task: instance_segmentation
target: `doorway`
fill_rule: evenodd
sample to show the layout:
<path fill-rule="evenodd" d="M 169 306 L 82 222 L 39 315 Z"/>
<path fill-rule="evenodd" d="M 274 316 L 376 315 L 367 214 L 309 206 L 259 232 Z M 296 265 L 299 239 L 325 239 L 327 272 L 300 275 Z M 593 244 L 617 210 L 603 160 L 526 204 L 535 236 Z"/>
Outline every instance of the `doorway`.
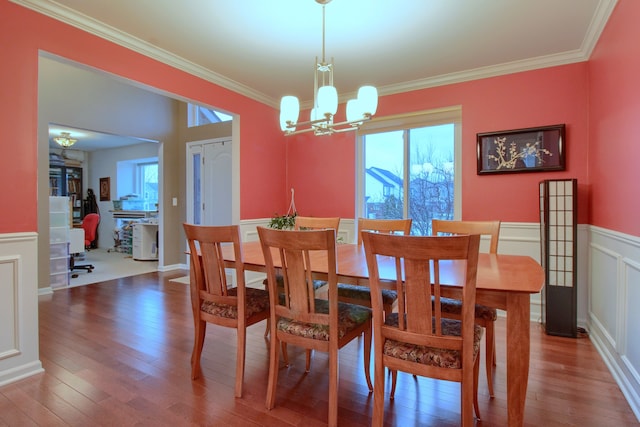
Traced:
<path fill-rule="evenodd" d="M 232 223 L 232 145 L 231 138 L 219 138 L 187 143 L 187 218 L 188 223 L 203 225 L 227 225 Z"/>

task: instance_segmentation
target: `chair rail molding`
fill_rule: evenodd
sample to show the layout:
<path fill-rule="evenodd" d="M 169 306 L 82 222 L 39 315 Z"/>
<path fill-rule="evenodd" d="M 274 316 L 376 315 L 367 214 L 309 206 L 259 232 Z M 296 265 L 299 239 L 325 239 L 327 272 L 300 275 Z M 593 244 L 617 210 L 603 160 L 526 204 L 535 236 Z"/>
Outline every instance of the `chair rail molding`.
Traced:
<path fill-rule="evenodd" d="M 14 233 L 0 234 L 0 386 L 11 383 L 43 371 L 38 352 L 38 294 L 37 271 L 37 246 L 38 236 L 36 232 L 30 233 Z"/>

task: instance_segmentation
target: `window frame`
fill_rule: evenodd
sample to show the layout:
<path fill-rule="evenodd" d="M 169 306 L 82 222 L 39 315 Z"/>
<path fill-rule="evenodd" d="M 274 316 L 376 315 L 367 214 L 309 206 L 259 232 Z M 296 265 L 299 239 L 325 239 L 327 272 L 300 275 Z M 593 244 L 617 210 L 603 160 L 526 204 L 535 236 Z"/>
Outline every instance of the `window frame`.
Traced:
<path fill-rule="evenodd" d="M 411 129 L 453 123 L 454 129 L 454 219 L 460 220 L 462 216 L 462 176 L 463 172 L 462 165 L 462 106 L 454 106 L 397 115 L 376 118 L 364 123 L 357 132 L 356 139 L 356 191 L 355 208 L 356 218 L 362 217 L 364 213 L 364 185 L 365 181 L 364 160 L 364 135 L 394 131 L 402 131 Z M 408 182 L 410 170 L 405 166 L 404 171 L 404 182 Z M 403 154 L 405 165 L 409 164 L 409 154 L 406 149 Z M 403 211 L 406 218 L 408 208 L 404 206 Z M 406 188 L 403 188 L 405 200 L 407 200 Z"/>

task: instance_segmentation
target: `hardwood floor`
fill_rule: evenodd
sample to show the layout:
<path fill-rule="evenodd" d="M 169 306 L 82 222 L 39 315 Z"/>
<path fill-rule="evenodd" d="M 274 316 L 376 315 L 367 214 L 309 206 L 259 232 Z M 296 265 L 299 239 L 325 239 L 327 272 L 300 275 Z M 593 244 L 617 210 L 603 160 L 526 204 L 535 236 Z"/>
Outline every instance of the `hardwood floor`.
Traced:
<path fill-rule="evenodd" d="M 244 398 L 234 399 L 235 330 L 209 326 L 203 353 L 203 377 L 196 381 L 190 380 L 190 360 L 193 330 L 187 285 L 167 281 L 186 272 L 161 273 L 157 272 L 85 286 L 56 291 L 53 295 L 42 297 L 39 304 L 40 332 L 40 356 L 46 372 L 0 388 L 0 426 L 181 426 L 185 425 L 218 426 L 322 426 L 327 421 L 328 361 L 325 354 L 314 352 L 311 373 L 304 374 L 304 352 L 290 346 L 289 353 L 292 366 L 280 370 L 276 407 L 270 411 L 265 410 L 266 385 L 268 372 L 268 341 L 263 337 L 264 323 L 249 327 Z M 571 339 L 546 336 L 538 324 L 531 324 L 531 365 L 525 416 L 526 426 L 631 426 L 639 423 L 600 357 L 587 338 Z M 385 403 L 385 423 L 390 426 L 459 426 L 459 385 L 399 374 L 395 401 Z M 361 341 L 355 341 L 340 352 L 340 425 L 369 426 L 373 402 L 364 380 Z M 496 327 L 498 364 L 494 381 L 496 397 L 489 400 L 484 369 L 480 375 L 479 398 L 482 420 L 477 426 L 506 426 L 505 321 L 499 318 Z"/>

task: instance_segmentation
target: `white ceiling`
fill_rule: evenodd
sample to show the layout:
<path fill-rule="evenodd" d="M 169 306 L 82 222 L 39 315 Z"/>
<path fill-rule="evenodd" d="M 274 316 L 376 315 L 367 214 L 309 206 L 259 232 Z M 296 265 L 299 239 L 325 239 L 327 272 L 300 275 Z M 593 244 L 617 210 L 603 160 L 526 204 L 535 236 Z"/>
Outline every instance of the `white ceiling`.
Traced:
<path fill-rule="evenodd" d="M 69 149 L 84 151 L 95 151 L 107 148 L 111 149 L 138 144 L 151 142 L 155 143 L 159 142 L 141 138 L 118 135 L 71 127 L 65 125 L 53 124 L 49 124 L 49 148 L 62 149 L 52 138 L 60 136 L 62 132 L 69 132 L 72 139 L 77 139 L 77 142 Z"/>
<path fill-rule="evenodd" d="M 335 58 L 335 85 L 342 101 L 351 97 L 363 83 L 375 85 L 383 95 L 503 74 L 587 60 L 617 0 L 332 0 L 326 7 L 326 58 Z M 322 56 L 322 6 L 313 0 L 120 0 L 98 1 L 74 0 L 11 0 L 23 5 L 275 107 L 283 95 L 297 95 L 306 107 L 313 96 L 313 72 L 315 56 Z"/>

